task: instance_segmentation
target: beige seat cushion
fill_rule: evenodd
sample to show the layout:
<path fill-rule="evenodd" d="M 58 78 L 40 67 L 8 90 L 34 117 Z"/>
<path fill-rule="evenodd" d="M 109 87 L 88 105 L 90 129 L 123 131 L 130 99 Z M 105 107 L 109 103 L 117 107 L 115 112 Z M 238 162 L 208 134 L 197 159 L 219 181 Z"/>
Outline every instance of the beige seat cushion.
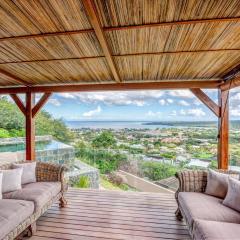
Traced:
<path fill-rule="evenodd" d="M 191 228 L 193 224 L 193 221 L 197 219 L 204 220 L 216 221 L 234 223 L 240 223 L 240 216 L 239 212 L 236 211 L 223 205 L 222 202 L 223 200 L 206 194 L 193 192 L 180 192 L 179 195 L 179 200 L 181 208 L 188 224 L 189 224 Z"/>
<path fill-rule="evenodd" d="M 30 183 L 22 186 L 22 188 L 23 189 L 12 192 L 10 192 L 3 194 L 3 198 L 6 199 L 6 198 L 11 199 L 18 199 L 30 201 L 33 201 L 35 206 L 35 211 L 37 211 L 41 209 L 45 204 L 59 193 L 61 189 L 61 183 L 59 182 L 37 182 L 35 183 Z"/>
<path fill-rule="evenodd" d="M 228 188 L 228 175 L 214 171 L 210 169 L 209 169 L 208 173 L 206 190 L 205 192 L 206 194 L 221 198 L 223 199 L 226 196 Z"/>
<path fill-rule="evenodd" d="M 29 201 L 17 200 L 7 199 L 4 199 L 0 200 L 0 239 L 4 238 L 7 234 L 13 230 L 21 223 L 26 219 L 33 214 L 34 208 L 34 203 Z"/>
<path fill-rule="evenodd" d="M 228 191 L 226 197 L 223 201 L 223 203 L 224 205 L 233 209 L 239 212 L 240 212 L 240 181 L 232 178 L 229 178 L 229 182 Z"/>
<path fill-rule="evenodd" d="M 201 240 L 239 240 L 240 238 L 240 224 L 230 223 L 220 222 L 201 220 L 197 220 L 194 224 L 194 228 L 193 232 L 194 236 L 194 239 Z"/>

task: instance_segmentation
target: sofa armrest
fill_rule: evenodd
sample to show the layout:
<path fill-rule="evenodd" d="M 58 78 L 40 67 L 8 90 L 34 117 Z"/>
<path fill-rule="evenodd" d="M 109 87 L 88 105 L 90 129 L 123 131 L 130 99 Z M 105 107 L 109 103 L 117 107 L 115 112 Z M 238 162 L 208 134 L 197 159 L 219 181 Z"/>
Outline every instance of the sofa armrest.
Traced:
<path fill-rule="evenodd" d="M 178 191 L 181 192 L 204 192 L 206 187 L 207 181 L 207 171 L 201 170 L 187 170 L 183 171 L 177 172 L 175 176 L 176 176 L 179 181 L 179 187 Z"/>
<path fill-rule="evenodd" d="M 175 194 L 176 202 L 177 200 L 178 207 L 175 213 L 176 216 L 178 220 L 181 220 L 182 218 L 183 217 L 180 209 L 178 196 L 180 192 L 204 192 L 207 184 L 207 171 L 201 170 L 186 170 L 178 172 L 175 175 L 179 182 L 179 187 Z"/>
<path fill-rule="evenodd" d="M 39 162 L 37 162 L 36 169 L 36 176 L 37 182 L 53 182 L 57 181 L 61 182 L 62 190 L 63 192 L 66 191 L 68 186 L 67 181 L 64 175 L 64 172 L 68 170 L 67 169 L 64 165 L 55 164 L 51 163 Z"/>

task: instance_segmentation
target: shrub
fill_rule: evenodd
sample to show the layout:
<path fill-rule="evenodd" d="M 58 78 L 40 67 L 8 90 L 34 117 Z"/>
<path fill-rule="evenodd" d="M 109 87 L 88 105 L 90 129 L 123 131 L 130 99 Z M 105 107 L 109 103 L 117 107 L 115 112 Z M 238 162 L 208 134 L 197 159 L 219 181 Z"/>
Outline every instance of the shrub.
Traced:
<path fill-rule="evenodd" d="M 155 181 L 174 176 L 178 169 L 177 167 L 170 164 L 163 163 L 157 162 L 144 162 L 141 164 L 141 168 L 143 172 L 143 175 L 147 177 L 151 180 Z"/>
<path fill-rule="evenodd" d="M 85 162 L 98 168 L 102 174 L 106 174 L 119 169 L 121 165 L 127 161 L 127 155 L 116 152 L 112 152 L 105 150 L 85 149 L 78 149 L 80 150 L 76 152 L 76 155 L 79 159 L 80 160 Z"/>
<path fill-rule="evenodd" d="M 0 138 L 9 138 L 10 136 L 9 132 L 6 130 L 2 128 L 0 128 Z"/>
<path fill-rule="evenodd" d="M 88 176 L 80 176 L 78 181 L 74 184 L 74 187 L 81 188 L 89 188 L 90 186 L 90 181 Z"/>

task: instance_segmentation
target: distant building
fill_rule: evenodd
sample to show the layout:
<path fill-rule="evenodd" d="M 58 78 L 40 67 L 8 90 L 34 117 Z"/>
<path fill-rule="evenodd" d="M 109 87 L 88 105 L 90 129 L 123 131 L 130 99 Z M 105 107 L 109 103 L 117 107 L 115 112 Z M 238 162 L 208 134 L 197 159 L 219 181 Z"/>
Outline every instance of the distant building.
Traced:
<path fill-rule="evenodd" d="M 165 138 L 160 141 L 163 143 L 181 143 L 181 139 L 177 138 Z"/>
<path fill-rule="evenodd" d="M 210 163 L 209 161 L 204 161 L 197 159 L 191 159 L 191 161 L 186 165 L 189 167 L 195 167 L 208 168 Z"/>

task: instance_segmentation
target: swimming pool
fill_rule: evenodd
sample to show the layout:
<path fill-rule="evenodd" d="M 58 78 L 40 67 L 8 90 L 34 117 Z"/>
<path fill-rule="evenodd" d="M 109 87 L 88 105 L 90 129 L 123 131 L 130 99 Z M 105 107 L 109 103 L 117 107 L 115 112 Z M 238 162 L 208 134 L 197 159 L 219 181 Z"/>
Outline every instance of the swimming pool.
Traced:
<path fill-rule="evenodd" d="M 75 151 L 74 147 L 58 141 L 53 140 L 51 136 L 37 136 L 36 139 L 36 159 L 37 161 L 57 163 L 58 164 L 64 164 L 71 168 L 73 167 L 75 158 Z M 10 139 L 0 139 L 0 159 L 3 159 L 7 161 L 13 158 L 19 161 L 25 160 L 25 138 L 12 138 Z"/>
<path fill-rule="evenodd" d="M 50 141 L 38 142 L 36 142 L 36 149 L 37 151 L 42 150 L 54 150 L 68 148 L 72 146 L 65 144 L 64 143 L 53 140 Z M 0 145 L 0 152 L 14 152 L 25 151 L 26 148 L 25 143 L 16 143 L 12 142 L 14 143 L 4 145 Z"/>

